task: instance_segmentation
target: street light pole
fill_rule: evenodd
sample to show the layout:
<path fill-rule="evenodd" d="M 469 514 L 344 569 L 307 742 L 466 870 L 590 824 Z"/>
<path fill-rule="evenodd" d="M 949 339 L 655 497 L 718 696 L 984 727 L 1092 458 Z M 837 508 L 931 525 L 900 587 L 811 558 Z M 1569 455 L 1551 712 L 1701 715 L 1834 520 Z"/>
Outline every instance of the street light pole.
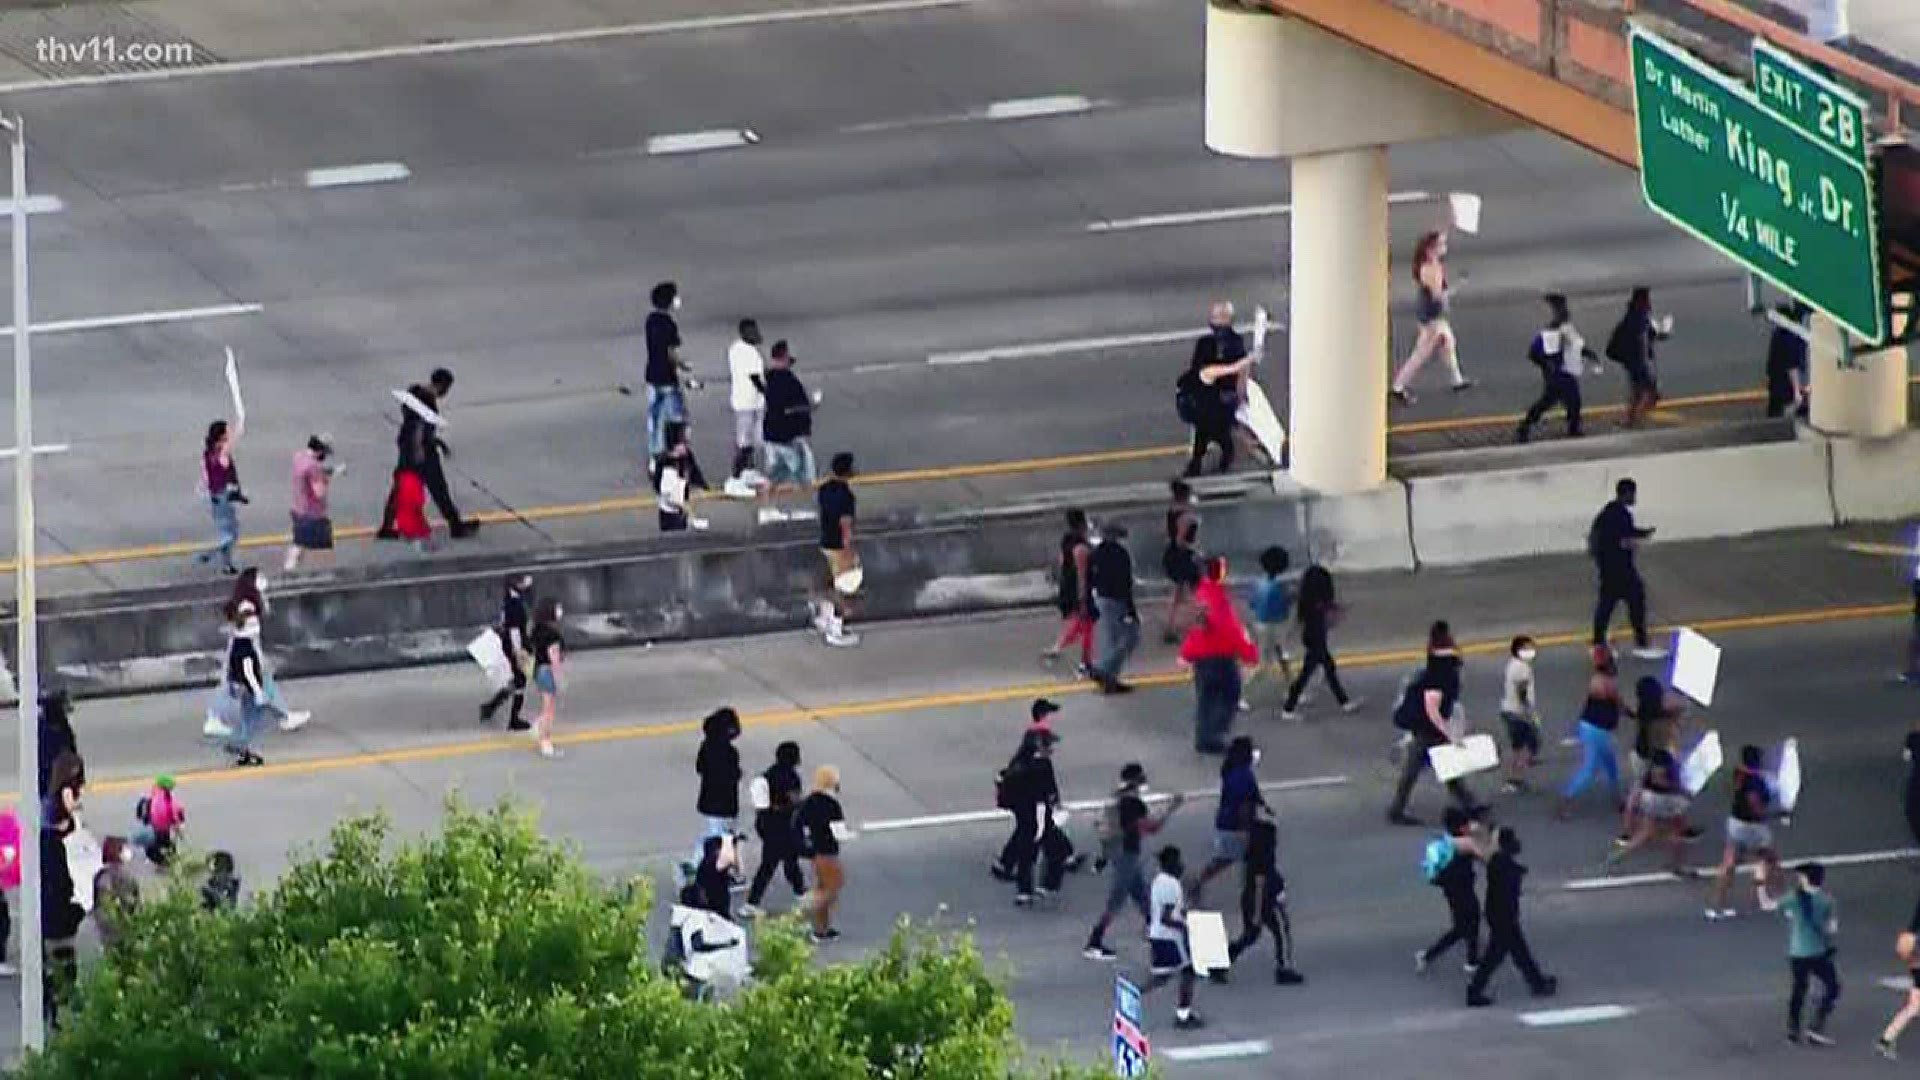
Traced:
<path fill-rule="evenodd" d="M 39 680 L 37 650 L 37 611 L 31 379 L 26 147 L 22 117 L 0 117 L 0 124 L 11 143 L 11 222 L 16 494 L 16 581 L 17 585 L 20 803 L 16 811 L 21 825 L 21 910 L 20 959 L 23 1045 L 30 1051 L 43 1050 L 46 1042 L 44 996 L 40 846 L 42 797 L 38 766 Z"/>

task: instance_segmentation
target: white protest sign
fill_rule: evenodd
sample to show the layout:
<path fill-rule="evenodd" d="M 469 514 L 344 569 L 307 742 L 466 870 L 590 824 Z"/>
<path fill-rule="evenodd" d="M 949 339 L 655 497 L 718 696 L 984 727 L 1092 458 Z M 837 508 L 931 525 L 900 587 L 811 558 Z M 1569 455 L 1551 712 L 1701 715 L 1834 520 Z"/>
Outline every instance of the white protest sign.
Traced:
<path fill-rule="evenodd" d="M 1432 747 L 1428 752 L 1429 761 L 1438 779 L 1445 783 L 1473 773 L 1495 768 L 1499 762 L 1497 747 L 1491 735 L 1480 734 L 1467 737 L 1458 744 L 1443 744 Z"/>
<path fill-rule="evenodd" d="M 446 422 L 440 413 L 429 407 L 408 391 L 398 389 L 390 390 L 393 397 L 407 409 L 428 423 L 440 428 L 446 428 Z"/>
<path fill-rule="evenodd" d="M 1453 227 L 1469 234 L 1477 234 L 1479 230 L 1483 203 L 1481 196 L 1466 192 L 1453 192 L 1448 195 L 1449 210 Z"/>
<path fill-rule="evenodd" d="M 1227 970 L 1232 966 L 1226 928 L 1221 913 L 1212 911 L 1190 911 L 1187 915 L 1187 934 L 1193 968 L 1200 973 Z"/>
<path fill-rule="evenodd" d="M 507 657 L 499 634 L 490 628 L 483 631 L 468 644 L 467 652 L 481 668 L 495 690 L 503 689 L 512 682 L 513 668 Z"/>
<path fill-rule="evenodd" d="M 1778 759 L 1775 768 L 1775 792 L 1779 811 L 1790 815 L 1796 807 L 1802 784 L 1802 775 L 1797 738 L 1790 737 L 1782 743 L 1777 752 Z"/>
<path fill-rule="evenodd" d="M 1722 652 L 1721 648 L 1702 635 L 1688 628 L 1681 628 L 1676 635 L 1670 685 L 1704 707 L 1710 707 L 1714 696 Z"/>
<path fill-rule="evenodd" d="M 1718 731 L 1708 731 L 1681 763 L 1681 780 L 1689 794 L 1697 796 L 1725 761 Z"/>
<path fill-rule="evenodd" d="M 236 354 L 230 346 L 225 351 L 225 377 L 228 386 L 237 424 L 244 428 L 246 413 L 240 385 Z"/>
<path fill-rule="evenodd" d="M 1266 340 L 1270 330 L 1270 318 L 1267 310 L 1263 305 L 1255 308 L 1255 318 L 1253 332 L 1253 356 L 1257 359 L 1264 359 Z"/>

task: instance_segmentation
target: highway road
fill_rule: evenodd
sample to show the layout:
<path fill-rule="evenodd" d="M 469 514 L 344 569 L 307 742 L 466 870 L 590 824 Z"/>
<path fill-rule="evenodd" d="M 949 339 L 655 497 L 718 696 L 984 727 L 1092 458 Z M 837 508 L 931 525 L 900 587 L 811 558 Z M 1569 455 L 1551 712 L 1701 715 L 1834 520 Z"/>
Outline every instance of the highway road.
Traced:
<path fill-rule="evenodd" d="M 6 93 L 33 133 L 35 190 L 60 204 L 34 217 L 36 323 L 67 324 L 37 339 L 37 440 L 68 448 L 45 461 L 39 494 L 44 553 L 94 552 L 196 539 L 210 531 L 194 489 L 201 432 L 227 410 L 219 348 L 239 350 L 251 421 L 238 461 L 257 502 L 242 517 L 250 533 L 282 530 L 287 456 L 314 430 L 332 431 L 352 467 L 336 498 L 336 517 L 362 523 L 377 515 L 390 454 L 391 389 L 446 364 L 460 377 L 448 407 L 457 465 L 517 507 L 634 496 L 640 423 L 638 326 L 648 285 L 670 277 L 683 284 L 688 355 L 717 384 L 734 320 L 748 314 L 794 345 L 802 374 L 827 392 L 817 442 L 856 450 L 865 469 L 898 471 L 1167 445 L 1180 437 L 1170 386 L 1210 296 L 1285 309 L 1287 169 L 1214 157 L 1201 144 L 1201 13 L 1193 6 L 1101 0 L 984 1 L 946 7 L 316 66 L 292 66 Z M 1567 291 L 1590 338 L 1603 337 L 1629 284 L 1649 282 L 1680 325 L 1664 369 L 1671 394 L 1754 387 L 1764 342 L 1732 267 L 1647 214 L 1631 175 L 1537 133 L 1397 149 L 1393 163 L 1395 260 L 1439 217 L 1435 196 L 1459 188 L 1486 196 L 1486 231 L 1457 244 L 1460 331 L 1475 392 L 1431 391 L 1396 423 L 1517 411 L 1538 382 L 1523 353 L 1545 288 Z M 724 394 L 696 395 L 697 444 L 711 471 L 726 464 Z M 670 136 L 745 129 L 757 144 L 686 153 Z M 1409 343 L 1410 283 L 1396 270 L 1394 353 Z M 1590 381 L 1590 398 L 1617 397 L 1617 370 Z M 1284 338 L 1265 381 L 1284 388 Z M 107 572 L 74 587 L 126 582 Z"/>
<path fill-rule="evenodd" d="M 1842 1046 L 1814 1060 L 1783 1042 L 1784 928 L 1756 914 L 1710 928 L 1702 919 L 1699 887 L 1639 876 L 1655 864 L 1633 865 L 1609 888 L 1596 881 L 1615 819 L 1594 800 L 1569 823 L 1552 823 L 1547 796 L 1495 797 L 1497 818 L 1521 830 L 1532 867 L 1530 932 L 1538 954 L 1563 979 L 1560 998 L 1535 1003 L 1506 975 L 1495 1009 L 1466 1011 L 1461 973 L 1448 963 L 1417 979 L 1410 955 L 1443 927 L 1441 898 L 1418 877 L 1422 831 L 1387 827 L 1386 702 L 1432 614 L 1450 615 L 1469 651 L 1467 710 L 1483 724 L 1491 719 L 1504 640 L 1519 627 L 1541 635 L 1540 681 L 1551 750 L 1540 786 L 1562 780 L 1574 764 L 1557 743 L 1579 697 L 1578 606 L 1587 581 L 1579 559 L 1535 560 L 1459 576 L 1353 578 L 1344 585 L 1355 615 L 1338 638 L 1352 688 L 1374 704 L 1351 718 L 1320 705 L 1298 726 L 1277 720 L 1269 692 L 1257 689 L 1241 726 L 1265 747 L 1261 770 L 1279 814 L 1305 988 L 1272 987 L 1260 953 L 1226 987 L 1202 986 L 1198 1006 L 1213 1024 L 1197 1034 L 1172 1032 L 1165 997 L 1151 1001 L 1148 1027 L 1170 1075 L 1241 1077 L 1347 1075 L 1571 1078 L 1631 1072 L 1678 1076 L 1877 1076 L 1892 1068 L 1872 1057 L 1868 1041 L 1894 1005 L 1891 941 L 1920 888 L 1899 810 L 1900 742 L 1912 716 L 1912 693 L 1885 678 L 1905 627 L 1891 563 L 1843 552 L 1824 533 L 1650 549 L 1647 559 L 1657 616 L 1698 626 L 1727 649 L 1719 694 L 1707 717 L 1730 744 L 1802 739 L 1807 781 L 1800 811 L 1781 843 L 1788 857 L 1832 858 L 1847 994 L 1833 1029 Z M 1215 763 L 1190 751 L 1189 692 L 1157 646 L 1141 659 L 1142 693 L 1103 699 L 1032 664 L 1052 620 L 1017 614 L 870 628 L 866 649 L 827 655 L 803 635 L 585 654 L 572 671 L 560 762 L 474 725 L 479 677 L 462 666 L 290 683 L 290 696 L 317 713 L 306 732 L 266 740 L 267 768 L 230 771 L 197 744 L 197 694 L 83 703 L 76 723 L 94 782 L 86 803 L 99 828 L 127 822 L 143 777 L 177 771 L 197 844 L 234 850 L 253 890 L 268 887 L 291 845 L 316 843 L 339 814 L 380 808 L 405 832 L 430 826 L 451 791 L 476 802 L 511 796 L 539 808 L 544 826 L 608 875 L 656 874 L 695 836 L 693 757 L 699 716 L 724 703 L 744 714 L 743 761 L 757 770 L 782 738 L 800 741 L 807 764 L 840 764 L 849 816 L 865 834 L 851 845 L 840 956 L 875 946 L 900 914 L 972 930 L 1008 975 L 1022 1033 L 1035 1051 L 1097 1060 L 1103 1052 L 1113 970 L 1078 956 L 1101 883 L 1075 877 L 1055 906 L 1020 912 L 984 869 L 1002 826 L 976 820 L 991 804 L 991 775 L 1017 739 L 1029 699 L 1045 693 L 1065 704 L 1057 762 L 1069 799 L 1097 798 L 1124 761 L 1145 761 L 1159 791 L 1210 791 Z M 1695 817 L 1711 830 L 1692 858 L 1712 859 L 1727 793 L 1724 773 L 1701 797 Z M 1207 850 L 1210 804 L 1197 798 L 1168 835 L 1191 853 Z M 1128 921 L 1113 934 L 1122 970 L 1138 973 L 1144 957 Z M 1202 1065 L 1176 1059 L 1181 1052 L 1243 1055 Z M 1432 819 L 1439 801 L 1427 785 L 1414 808 Z M 1755 584 L 1791 575 L 1789 586 L 1771 593 Z"/>

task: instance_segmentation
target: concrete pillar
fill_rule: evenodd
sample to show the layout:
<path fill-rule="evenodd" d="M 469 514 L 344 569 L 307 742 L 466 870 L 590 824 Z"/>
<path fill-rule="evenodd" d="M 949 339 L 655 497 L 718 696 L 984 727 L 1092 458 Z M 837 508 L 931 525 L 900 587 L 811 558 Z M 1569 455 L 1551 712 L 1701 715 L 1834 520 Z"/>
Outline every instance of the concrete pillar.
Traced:
<path fill-rule="evenodd" d="M 1889 436 L 1904 430 L 1908 422 L 1908 351 L 1906 347 L 1885 348 L 1871 353 L 1855 351 L 1852 367 L 1845 366 L 1841 350 L 1842 330 L 1831 320 L 1817 313 L 1812 317 L 1809 362 L 1811 370 L 1811 403 L 1809 421 L 1814 429 L 1831 436 L 1876 438 Z"/>
<path fill-rule="evenodd" d="M 1388 222 L 1388 159 L 1385 147 L 1376 147 L 1293 157 L 1292 166 L 1291 252 L 1293 265 L 1289 320 L 1291 470 L 1305 487 L 1328 493 L 1358 492 L 1383 483 L 1386 475 L 1387 378 L 1389 275 Z"/>

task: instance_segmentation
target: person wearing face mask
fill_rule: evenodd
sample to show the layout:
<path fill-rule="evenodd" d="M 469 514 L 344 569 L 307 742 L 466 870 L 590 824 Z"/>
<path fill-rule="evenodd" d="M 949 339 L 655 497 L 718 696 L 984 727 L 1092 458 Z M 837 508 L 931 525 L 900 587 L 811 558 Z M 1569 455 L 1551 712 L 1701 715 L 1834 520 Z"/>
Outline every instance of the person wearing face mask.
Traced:
<path fill-rule="evenodd" d="M 226 740 L 226 749 L 234 756 L 237 767 L 257 767 L 265 762 L 252 748 L 254 732 L 266 710 L 265 674 L 259 645 L 260 622 L 257 610 L 251 601 L 241 601 L 236 610 L 237 628 L 229 642 L 225 675 L 226 685 L 235 703 L 237 724 Z"/>
<path fill-rule="evenodd" d="M 238 611 L 242 604 L 251 604 L 258 615 L 263 618 L 269 607 L 265 594 L 269 580 L 254 567 L 247 567 L 239 574 L 225 610 L 226 617 L 230 625 L 239 625 Z M 312 718 L 309 710 L 291 710 L 284 697 L 263 652 L 260 659 L 265 682 L 266 698 L 264 705 L 267 710 L 280 716 L 280 728 L 285 731 L 297 731 Z"/>
<path fill-rule="evenodd" d="M 1419 819 L 1407 813 L 1407 805 L 1418 779 L 1429 767 L 1428 751 L 1434 747 L 1459 742 L 1450 726 L 1460 696 L 1462 662 L 1448 622 L 1436 621 L 1430 628 L 1425 668 L 1410 684 L 1394 714 L 1394 725 L 1413 736 L 1413 746 L 1408 749 L 1387 819 L 1394 825 L 1419 826 Z M 1463 811 L 1474 812 L 1479 806 L 1461 778 L 1446 782 L 1447 789 Z"/>
<path fill-rule="evenodd" d="M 1523 635 L 1514 638 L 1510 646 L 1510 657 L 1503 672 L 1503 692 L 1500 713 L 1508 734 L 1509 752 L 1505 792 L 1515 794 L 1528 790 L 1525 777 L 1533 767 L 1540 751 L 1540 721 L 1537 703 L 1533 662 L 1537 654 L 1537 645 L 1531 637 Z"/>
<path fill-rule="evenodd" d="M 1487 860 L 1486 877 L 1485 918 L 1489 936 L 1487 949 L 1468 986 L 1466 1003 L 1471 1007 L 1487 1007 L 1494 1002 L 1485 992 L 1494 974 L 1510 956 L 1535 997 L 1547 997 L 1557 993 L 1558 981 L 1554 976 L 1543 974 L 1534 959 L 1521 926 L 1520 913 L 1523 880 L 1529 869 L 1517 861 L 1522 849 L 1520 838 L 1511 827 L 1497 829 L 1494 854 Z"/>
<path fill-rule="evenodd" d="M 534 725 L 534 734 L 539 753 L 545 758 L 556 759 L 562 755 L 552 742 L 552 732 L 556 717 L 563 678 L 565 645 L 559 626 L 563 613 L 557 600 L 548 596 L 540 600 L 535 608 L 535 623 L 531 636 L 534 667 L 533 680 L 535 686 L 541 693 L 541 708 Z"/>
<path fill-rule="evenodd" d="M 675 315 L 682 305 L 677 283 L 667 280 L 651 288 L 649 299 L 652 309 L 644 324 L 646 358 L 645 371 L 648 459 L 657 459 L 666 449 L 666 425 L 675 422 L 684 423 L 687 419 L 682 377 L 690 374 L 690 367 L 681 355 L 682 340 Z"/>
<path fill-rule="evenodd" d="M 1233 306 L 1227 301 L 1216 301 L 1210 308 L 1208 331 L 1196 340 L 1189 368 L 1178 380 L 1176 391 L 1181 417 L 1192 426 L 1192 449 L 1184 476 L 1198 476 L 1203 470 L 1209 446 L 1219 448 L 1218 473 L 1230 472 L 1235 455 L 1234 436 L 1241 383 L 1254 362 L 1241 335 L 1233 327 Z"/>
<path fill-rule="evenodd" d="M 1823 1047 L 1834 1046 L 1834 1041 L 1825 1030 L 1841 990 L 1834 961 L 1838 926 L 1836 901 L 1824 890 L 1825 868 L 1820 862 L 1805 862 L 1795 869 L 1795 882 L 1790 894 L 1782 887 L 1783 871 L 1776 857 L 1769 859 L 1757 890 L 1758 902 L 1764 911 L 1781 911 L 1789 923 L 1788 955 L 1792 981 L 1788 1005 L 1788 1041 Z M 1809 981 L 1817 979 L 1823 986 L 1811 1026 L 1802 1030 L 1802 1017 Z"/>
<path fill-rule="evenodd" d="M 490 723 L 503 703 L 511 698 L 508 727 L 511 732 L 529 730 L 530 726 L 523 718 L 530 656 L 530 621 L 529 594 L 533 580 L 531 575 L 517 573 L 507 578 L 499 616 L 493 629 L 499 638 L 511 671 L 511 682 L 479 706 L 480 722 Z"/>
<path fill-rule="evenodd" d="M 333 527 L 329 513 L 329 494 L 332 480 L 344 467 L 332 462 L 333 452 L 331 437 L 325 434 L 317 434 L 310 437 L 305 447 L 294 454 L 291 473 L 292 495 L 290 507 L 291 537 L 283 562 L 283 572 L 296 572 L 304 552 L 330 555 L 334 547 Z"/>
<path fill-rule="evenodd" d="M 1109 875 L 1107 896 L 1103 912 L 1095 924 L 1082 953 L 1088 960 L 1113 961 L 1117 955 L 1104 943 L 1104 935 L 1116 915 L 1131 901 L 1140 911 L 1144 922 L 1151 924 L 1153 916 L 1149 906 L 1148 887 L 1143 858 L 1145 838 L 1159 833 L 1185 800 L 1179 793 L 1159 816 L 1150 815 L 1146 801 L 1148 793 L 1147 774 L 1139 763 L 1129 763 L 1121 770 L 1119 783 L 1106 804 L 1100 831 L 1102 849 L 1100 863 Z"/>

